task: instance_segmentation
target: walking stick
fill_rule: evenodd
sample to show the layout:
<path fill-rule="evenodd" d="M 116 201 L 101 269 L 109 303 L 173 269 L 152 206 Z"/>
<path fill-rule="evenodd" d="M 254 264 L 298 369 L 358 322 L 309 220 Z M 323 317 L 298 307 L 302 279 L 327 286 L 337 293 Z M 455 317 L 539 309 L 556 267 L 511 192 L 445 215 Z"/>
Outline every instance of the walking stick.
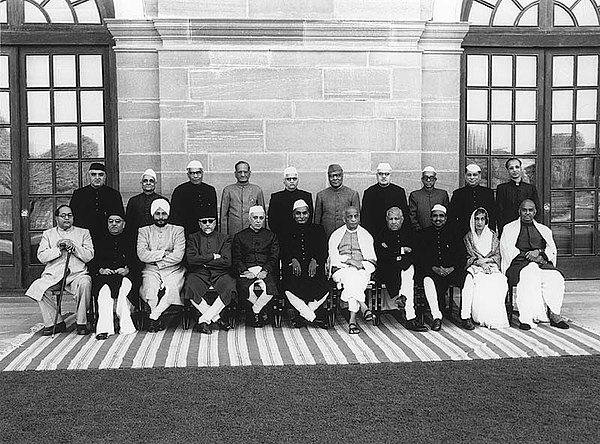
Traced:
<path fill-rule="evenodd" d="M 55 316 L 52 334 L 52 339 L 55 335 L 56 326 L 60 311 L 61 304 L 64 291 L 66 283 L 67 273 L 68 275 L 69 267 L 68 269 L 71 253 L 70 249 L 67 253 L 66 259 L 63 276 L 61 283 L 59 295 L 57 301 L 57 308 Z"/>

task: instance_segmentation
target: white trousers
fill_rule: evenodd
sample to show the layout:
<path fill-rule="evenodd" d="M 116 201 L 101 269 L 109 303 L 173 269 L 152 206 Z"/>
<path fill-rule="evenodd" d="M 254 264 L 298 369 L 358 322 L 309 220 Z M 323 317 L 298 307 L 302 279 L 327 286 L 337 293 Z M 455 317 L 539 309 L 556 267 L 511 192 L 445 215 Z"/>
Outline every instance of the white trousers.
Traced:
<path fill-rule="evenodd" d="M 286 296 L 292 305 L 300 314 L 305 319 L 310 322 L 314 321 L 316 317 L 315 311 L 325 302 L 329 293 L 325 294 L 320 300 L 316 300 L 308 302 L 308 304 L 303 300 L 296 296 L 290 291 L 285 291 Z"/>
<path fill-rule="evenodd" d="M 520 271 L 520 279 L 517 285 L 517 293 L 516 300 L 519 312 L 519 321 L 534 327 L 536 322 L 548 322 L 547 307 L 555 314 L 560 314 L 564 293 L 564 279 L 560 272 L 556 270 L 546 270 L 540 269 L 538 265 L 532 262 Z"/>
<path fill-rule="evenodd" d="M 196 303 L 193 299 L 191 302 L 194 306 L 201 314 L 198 320 L 198 323 L 205 323 L 209 324 L 217 321 L 220 317 L 221 312 L 225 306 L 223 302 L 220 297 L 217 297 L 211 306 L 203 298 L 200 303 Z"/>
<path fill-rule="evenodd" d="M 365 303 L 365 291 L 370 280 L 370 273 L 363 269 L 360 270 L 353 267 L 348 267 L 337 270 L 332 276 L 334 282 L 343 284 L 343 288 L 341 294 L 341 300 L 347 302 L 349 311 L 355 313 L 360 310 L 360 302 Z"/>
<path fill-rule="evenodd" d="M 488 274 L 481 272 L 473 274 L 469 272 L 466 277 L 462 292 L 461 318 L 466 319 L 471 318 L 482 326 L 493 328 L 504 328 L 509 326 L 508 320 L 504 303 L 508 287 L 506 276 L 499 272 Z"/>
<path fill-rule="evenodd" d="M 273 295 L 268 295 L 267 290 L 266 283 L 261 279 L 255 281 L 249 285 L 249 295 L 248 300 L 252 305 L 252 309 L 255 314 L 259 314 L 261 311 L 273 297 Z M 263 269 L 259 266 L 249 267 L 249 271 L 256 275 Z M 261 292 L 258 297 L 254 291 L 254 286 L 256 285 L 260 286 Z"/>
<path fill-rule="evenodd" d="M 401 280 L 401 286 L 398 295 L 393 295 L 389 294 L 390 298 L 396 298 L 403 294 L 406 298 L 405 309 L 406 319 L 411 320 L 416 318 L 414 303 L 414 267 L 412 264 L 407 270 L 403 270 L 400 272 Z"/>
<path fill-rule="evenodd" d="M 111 335 L 115 333 L 113 310 L 115 311 L 120 322 L 120 333 L 125 334 L 131 334 L 137 332 L 131 318 L 131 312 L 132 306 L 127 297 L 131 289 L 132 285 L 131 281 L 127 278 L 123 278 L 116 301 L 116 309 L 114 309 L 114 300 L 111 296 L 110 288 L 107 284 L 103 285 L 98 294 L 98 320 L 96 330 L 97 333 L 107 333 Z"/>
<path fill-rule="evenodd" d="M 91 299 L 91 277 L 88 275 L 81 275 L 65 287 L 64 297 L 67 293 L 71 293 L 76 302 L 77 306 L 76 323 L 82 325 L 87 324 L 87 312 Z M 51 291 L 47 290 L 38 302 L 45 327 L 49 327 L 53 326 L 57 310 L 57 305 L 54 297 Z M 63 322 L 63 318 L 59 315 L 57 323 Z"/>
<path fill-rule="evenodd" d="M 426 276 L 423 281 L 425 295 L 433 317 L 435 319 L 442 319 L 442 314 L 439 308 L 438 301 L 437 291 L 433 280 L 430 276 Z M 408 314 L 407 315 L 407 319 L 409 319 Z"/>

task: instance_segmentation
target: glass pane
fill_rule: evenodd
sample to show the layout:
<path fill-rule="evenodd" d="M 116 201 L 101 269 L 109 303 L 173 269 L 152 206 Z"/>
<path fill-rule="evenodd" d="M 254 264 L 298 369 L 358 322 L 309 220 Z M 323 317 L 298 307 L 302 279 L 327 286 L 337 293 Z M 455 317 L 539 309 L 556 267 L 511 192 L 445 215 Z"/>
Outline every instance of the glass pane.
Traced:
<path fill-rule="evenodd" d="M 575 138 L 576 152 L 578 154 L 591 154 L 595 153 L 596 143 L 596 124 L 577 124 L 576 127 L 576 140 Z"/>
<path fill-rule="evenodd" d="M 571 231 L 569 226 L 552 226 L 552 230 L 554 239 L 557 247 L 558 254 L 562 256 L 568 256 L 572 254 L 572 246 Z"/>
<path fill-rule="evenodd" d="M 493 22 L 493 26 L 511 26 L 515 25 L 515 21 L 520 11 L 518 7 L 514 3 L 510 1 L 502 1 L 497 7 L 494 18 Z"/>
<path fill-rule="evenodd" d="M 574 56 L 553 56 L 553 87 L 568 86 L 573 86 L 573 78 Z"/>
<path fill-rule="evenodd" d="M 507 177 L 505 165 L 506 159 L 502 158 L 491 158 L 491 182 L 490 187 L 495 190 L 499 184 L 502 183 L 507 182 L 508 178 Z"/>
<path fill-rule="evenodd" d="M 527 158 L 522 159 L 522 173 L 523 181 L 528 183 L 537 184 L 536 171 L 536 166 L 535 159 Z"/>
<path fill-rule="evenodd" d="M 487 160 L 484 158 L 480 158 L 466 157 L 466 164 L 477 164 L 481 169 L 481 186 L 489 186 L 488 181 L 488 177 L 489 179 Z"/>
<path fill-rule="evenodd" d="M 467 127 L 467 154 L 487 154 L 487 125 L 483 125 L 469 124 Z"/>
<path fill-rule="evenodd" d="M 103 87 L 102 68 L 102 55 L 80 55 L 80 86 L 85 87 Z"/>
<path fill-rule="evenodd" d="M 55 122 L 77 122 L 77 99 L 75 91 L 54 91 L 54 116 Z"/>
<path fill-rule="evenodd" d="M 488 86 L 488 55 L 468 55 L 467 60 L 467 86 Z"/>
<path fill-rule="evenodd" d="M 569 191 L 553 191 L 551 194 L 551 222 L 572 222 L 572 203 L 571 198 L 573 193 Z"/>
<path fill-rule="evenodd" d="M 78 154 L 77 139 L 78 141 L 77 131 L 77 127 L 55 127 L 55 158 L 77 158 Z"/>
<path fill-rule="evenodd" d="M 593 237 L 594 225 L 575 225 L 574 242 L 574 255 L 586 255 L 593 254 L 594 251 L 593 246 Z"/>
<path fill-rule="evenodd" d="M 552 125 L 552 154 L 572 154 L 572 144 L 572 125 L 568 124 L 562 124 L 558 125 L 554 124 L 556 125 Z"/>
<path fill-rule="evenodd" d="M 483 90 L 467 90 L 467 120 L 487 120 L 488 116 L 488 108 L 487 91 Z"/>
<path fill-rule="evenodd" d="M 476 25 L 489 26 L 490 24 L 490 20 L 492 9 L 484 5 L 474 2 L 473 1 L 469 17 L 469 21 L 472 25 Z"/>
<path fill-rule="evenodd" d="M 30 230 L 44 230 L 53 227 L 53 205 L 51 197 L 30 198 Z"/>
<path fill-rule="evenodd" d="M 579 26 L 598 26 L 598 18 L 595 9 L 589 1 L 579 1 L 572 10 L 575 16 Z"/>
<path fill-rule="evenodd" d="M 0 127 L 0 159 L 11 159 L 11 152 L 10 129 L 6 128 Z"/>
<path fill-rule="evenodd" d="M 516 91 L 516 98 L 515 111 L 516 113 L 515 120 L 522 121 L 536 121 L 536 91 Z"/>
<path fill-rule="evenodd" d="M 577 158 L 575 161 L 576 170 L 575 171 L 575 187 L 595 187 L 594 166 L 594 158 Z"/>
<path fill-rule="evenodd" d="M 8 91 L 2 91 L 0 94 L 0 124 L 10 124 L 10 99 Z"/>
<path fill-rule="evenodd" d="M 45 55 L 28 55 L 26 58 L 26 87 L 49 87 L 49 56 Z"/>
<path fill-rule="evenodd" d="M 25 2 L 24 5 L 24 19 L 26 23 L 47 23 L 46 19 L 42 12 L 36 7 L 29 3 Z"/>
<path fill-rule="evenodd" d="M 515 125 L 515 155 L 527 155 L 536 153 L 536 125 Z"/>
<path fill-rule="evenodd" d="M 7 231 L 12 230 L 12 199 L 0 199 L 0 230 L 3 230 Z M 0 245 L 0 257 L 3 256 L 3 250 L 1 242 Z"/>
<path fill-rule="evenodd" d="M 81 91 L 81 122 L 104 122 L 103 103 L 103 91 Z"/>
<path fill-rule="evenodd" d="M 82 127 L 82 154 L 83 158 L 104 158 L 104 127 L 100 126 L 88 126 L 86 127 Z"/>
<path fill-rule="evenodd" d="M 552 91 L 552 120 L 556 121 L 559 120 L 573 120 L 573 91 Z"/>
<path fill-rule="evenodd" d="M 55 87 L 76 87 L 75 55 L 55 55 L 53 58 L 53 82 Z"/>
<path fill-rule="evenodd" d="M 7 2 L 2 2 L 4 3 L 0 3 L 0 23 L 7 23 Z"/>
<path fill-rule="evenodd" d="M 512 133 L 510 125 L 492 125 L 491 132 L 491 153 L 497 155 L 508 154 L 512 154 L 511 145 L 512 147 L 511 139 Z"/>
<path fill-rule="evenodd" d="M 577 120 L 595 120 L 597 114 L 596 110 L 597 102 L 597 90 L 578 90 L 577 93 Z"/>
<path fill-rule="evenodd" d="M 538 26 L 538 7 L 539 6 L 535 5 L 523 13 L 523 14 L 519 20 L 517 26 Z"/>
<path fill-rule="evenodd" d="M 50 17 L 52 23 L 74 23 L 73 16 L 69 8 L 64 0 L 50 0 L 45 6 L 46 11 Z"/>
<path fill-rule="evenodd" d="M 41 232 L 39 233 L 30 233 L 30 263 L 33 264 L 40 264 L 40 263 L 37 257 L 37 251 L 42 238 L 42 234 Z"/>
<path fill-rule="evenodd" d="M 78 188 L 79 179 L 78 176 L 78 162 L 56 162 L 56 194 L 72 194 L 74 190 Z"/>
<path fill-rule="evenodd" d="M 574 26 L 575 24 L 569 14 L 563 9 L 555 4 L 554 9 L 554 26 Z"/>
<path fill-rule="evenodd" d="M 573 159 L 569 158 L 553 158 L 551 161 L 551 188 L 571 188 L 573 185 Z"/>
<path fill-rule="evenodd" d="M 533 56 L 517 56 L 516 79 L 516 87 L 537 87 L 537 57 Z"/>
<path fill-rule="evenodd" d="M 29 190 L 30 194 L 52 194 L 52 164 L 49 162 L 29 162 Z"/>
<path fill-rule="evenodd" d="M 2 233 L 0 236 L 0 265 L 14 265 L 13 246 L 13 233 Z"/>
<path fill-rule="evenodd" d="M 46 123 L 50 122 L 50 93 L 47 91 L 28 91 L 27 96 L 28 122 L 31 123 Z"/>
<path fill-rule="evenodd" d="M 100 16 L 97 9 L 94 1 L 88 1 L 88 2 L 80 4 L 74 7 L 77 17 L 79 23 L 92 24 L 101 24 Z"/>
<path fill-rule="evenodd" d="M 51 158 L 51 131 L 50 127 L 30 127 L 28 130 L 28 146 L 29 158 Z"/>
<path fill-rule="evenodd" d="M 8 76 L 9 78 L 8 65 L 8 56 L 4 55 L 0 55 L 0 88 L 8 88 L 9 86 L 9 81 Z"/>
<path fill-rule="evenodd" d="M 0 195 L 4 195 L 11 196 L 12 194 L 12 179 L 11 164 L 3 162 L 4 163 L 0 163 Z"/>
<path fill-rule="evenodd" d="M 598 56 L 594 55 L 587 55 L 585 56 L 578 56 L 577 84 L 579 86 L 598 86 Z"/>
<path fill-rule="evenodd" d="M 496 90 L 492 90 L 492 120 L 498 120 L 502 121 L 511 120 L 512 116 L 512 91 Z"/>
<path fill-rule="evenodd" d="M 512 86 L 512 56 L 492 56 L 492 86 Z"/>
<path fill-rule="evenodd" d="M 575 191 L 575 221 L 594 221 L 595 214 L 594 214 L 596 210 L 595 205 L 595 191 Z"/>

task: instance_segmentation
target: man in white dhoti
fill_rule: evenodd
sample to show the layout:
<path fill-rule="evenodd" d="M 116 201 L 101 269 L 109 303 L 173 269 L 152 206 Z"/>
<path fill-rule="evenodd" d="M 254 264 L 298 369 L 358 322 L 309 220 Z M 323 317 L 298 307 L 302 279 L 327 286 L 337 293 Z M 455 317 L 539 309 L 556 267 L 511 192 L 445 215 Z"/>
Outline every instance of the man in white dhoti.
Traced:
<path fill-rule="evenodd" d="M 345 209 L 344 216 L 345 225 L 335 230 L 331 235 L 328 245 L 330 263 L 332 270 L 332 277 L 335 282 L 343 285 L 341 300 L 347 302 L 350 314 L 349 323 L 349 334 L 358 334 L 361 330 L 356 321 L 357 311 L 362 310 L 364 320 L 368 321 L 372 319 L 372 314 L 365 303 L 365 290 L 375 269 L 376 259 L 373 239 L 369 232 L 360 226 L 359 210 L 352 206 Z"/>
<path fill-rule="evenodd" d="M 130 267 L 137 260 L 133 240 L 129 233 L 124 231 L 126 225 L 123 214 L 117 212 L 108 216 L 108 232 L 102 236 L 96 248 L 94 260 L 90 264 L 90 269 L 92 276 L 92 295 L 97 295 L 98 317 L 96 327 L 96 339 L 104 340 L 116 332 L 113 311 L 119 320 L 119 333 L 124 334 L 130 334 L 136 331 L 131 318 L 131 310 L 132 306 L 128 299 L 132 286 L 132 282 L 129 277 L 130 273 Z"/>
<path fill-rule="evenodd" d="M 561 273 L 555 268 L 557 256 L 557 249 L 550 229 L 534 220 L 537 211 L 534 202 L 527 198 L 519 206 L 519 219 L 505 225 L 501 236 L 500 247 L 502 259 L 502 271 L 506 274 L 510 288 L 516 285 L 517 291 L 516 301 L 518 306 L 520 326 L 521 330 L 528 330 L 540 322 L 549 322 L 552 326 L 563 329 L 570 327 L 560 315 L 564 292 L 564 279 Z"/>
<path fill-rule="evenodd" d="M 46 336 L 52 335 L 57 308 L 56 303 L 53 299 L 51 289 L 60 283 L 64 275 L 67 253 L 71 253 L 66 279 L 65 290 L 73 294 L 77 305 L 77 334 L 84 335 L 89 333 L 87 326 L 87 311 L 91 298 L 91 280 L 86 264 L 94 257 L 94 249 L 90 233 L 86 228 L 73 227 L 73 214 L 70 207 L 66 205 L 60 205 L 55 212 L 56 227 L 44 231 L 37 253 L 38 260 L 46 266 L 41 277 L 33 282 L 25 294 L 38 302 L 42 314 L 44 326 L 42 334 Z M 61 316 L 54 331 L 61 332 L 66 331 L 66 325 Z"/>
<path fill-rule="evenodd" d="M 152 202 L 150 210 L 154 220 L 154 225 L 143 227 L 138 230 L 137 245 L 137 254 L 140 260 L 145 264 L 142 273 L 142 284 L 140 290 L 140 296 L 150 307 L 150 324 L 148 328 L 148 332 L 156 332 L 164 328 L 159 321 L 161 314 L 171 305 L 183 305 L 181 291 L 184 284 L 185 269 L 182 263 L 185 253 L 186 241 L 183 227 L 167 223 L 170 211 L 170 204 L 164 199 L 158 199 Z"/>

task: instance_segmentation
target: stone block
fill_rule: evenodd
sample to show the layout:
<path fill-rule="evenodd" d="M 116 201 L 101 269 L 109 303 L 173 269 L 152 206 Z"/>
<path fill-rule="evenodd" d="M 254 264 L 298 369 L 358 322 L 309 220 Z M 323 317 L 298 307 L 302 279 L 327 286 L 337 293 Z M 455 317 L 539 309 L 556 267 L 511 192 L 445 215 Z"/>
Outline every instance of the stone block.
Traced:
<path fill-rule="evenodd" d="M 158 54 L 156 50 L 152 50 L 150 51 L 121 51 L 115 52 L 115 57 L 117 70 L 130 68 L 135 69 L 149 69 L 158 68 Z"/>
<path fill-rule="evenodd" d="M 440 151 L 445 152 L 459 152 L 459 121 L 424 121 L 422 126 L 423 138 L 422 152 L 436 152 Z"/>
<path fill-rule="evenodd" d="M 259 120 L 211 120 L 199 121 L 196 120 L 187 122 L 187 135 L 188 143 L 187 147 L 189 152 L 205 152 L 209 151 L 213 152 L 246 151 L 262 151 L 264 146 L 263 133 L 263 122 Z"/>
<path fill-rule="evenodd" d="M 142 101 L 127 99 L 120 99 L 118 103 L 118 116 L 120 120 L 131 119 L 159 119 L 159 104 L 157 100 L 149 101 Z"/>
<path fill-rule="evenodd" d="M 422 61 L 422 57 L 421 53 L 400 51 L 393 52 L 385 51 L 374 51 L 369 53 L 369 66 L 389 66 L 409 68 L 421 68 Z"/>
<path fill-rule="evenodd" d="M 249 18 L 288 18 L 311 19 L 324 19 L 333 17 L 334 9 L 334 0 L 296 0 L 292 1 L 286 0 L 252 0 L 248 2 L 248 10 Z"/>
<path fill-rule="evenodd" d="M 324 73 L 324 94 L 326 99 L 356 99 L 360 100 L 377 99 L 386 99 L 391 97 L 390 84 L 391 71 L 387 69 L 326 69 Z"/>
<path fill-rule="evenodd" d="M 242 159 L 250 164 L 252 173 L 252 180 L 254 180 L 255 172 L 282 172 L 288 166 L 286 153 L 267 153 L 245 152 L 239 152 L 237 153 L 214 153 L 209 154 L 210 167 L 212 171 L 230 172 L 232 174 L 231 179 L 234 180 L 233 173 L 235 164 Z"/>
<path fill-rule="evenodd" d="M 339 19 L 368 20 L 410 21 L 421 20 L 421 0 L 335 0 L 334 5 L 334 18 Z"/>
<path fill-rule="evenodd" d="M 189 18 L 193 17 L 212 18 L 245 18 L 247 11 L 246 0 L 160 0 L 158 7 L 158 15 L 162 18 Z"/>
<path fill-rule="evenodd" d="M 374 116 L 378 118 L 392 118 L 401 120 L 406 119 L 417 119 L 421 117 L 421 101 L 416 99 L 409 99 L 407 100 L 373 102 L 374 112 Z"/>
<path fill-rule="evenodd" d="M 160 96 L 161 100 L 188 100 L 190 95 L 189 93 L 188 70 L 184 68 L 160 68 L 159 80 Z"/>
<path fill-rule="evenodd" d="M 374 115 L 374 109 L 378 104 L 378 102 L 354 101 L 299 101 L 294 103 L 295 113 L 295 117 L 300 118 L 322 118 L 326 119 L 331 118 L 372 118 Z"/>
<path fill-rule="evenodd" d="M 322 151 L 329 152 L 337 152 L 390 151 L 395 149 L 395 122 L 391 120 L 299 120 L 295 121 L 283 120 L 281 121 L 266 121 L 266 145 L 267 151 L 310 152 Z"/>
<path fill-rule="evenodd" d="M 450 100 L 448 101 L 424 101 L 422 104 L 422 114 L 424 120 L 458 120 L 460 117 L 460 104 L 458 100 Z"/>
<path fill-rule="evenodd" d="M 368 171 L 371 163 L 371 153 L 367 152 L 351 153 L 353 152 L 333 152 L 297 153 L 291 152 L 288 156 L 288 161 L 290 165 L 295 166 L 299 169 L 310 171 L 320 171 L 324 178 L 328 178 L 326 172 L 328 165 L 335 163 L 340 164 L 345 171 L 350 172 L 359 172 Z"/>
<path fill-rule="evenodd" d="M 422 74 L 423 96 L 424 100 L 436 100 L 449 99 L 458 100 L 460 91 L 460 72 L 457 70 L 423 70 Z"/>
<path fill-rule="evenodd" d="M 422 66 L 424 70 L 460 70 L 461 53 L 424 53 L 422 61 Z"/>
<path fill-rule="evenodd" d="M 160 122 L 160 149 L 162 153 L 181 152 L 186 152 L 186 121 L 182 119 L 178 120 L 164 120 Z"/>
<path fill-rule="evenodd" d="M 285 101 L 205 101 L 206 118 L 229 119 L 267 119 L 288 118 L 292 117 L 292 102 Z"/>
<path fill-rule="evenodd" d="M 171 101 L 163 100 L 160 105 L 160 115 L 162 119 L 197 119 L 205 117 L 205 107 L 204 102 L 196 101 Z"/>
<path fill-rule="evenodd" d="M 145 153 L 141 154 L 119 154 L 119 169 L 121 170 L 140 174 L 148 168 L 152 168 L 156 170 L 160 167 L 161 161 L 161 154 L 154 154 Z"/>
<path fill-rule="evenodd" d="M 438 186 L 443 177 L 446 176 L 446 182 L 453 176 L 456 175 L 459 166 L 458 161 L 458 152 L 434 151 L 422 152 L 422 167 L 430 165 L 436 169 L 438 177 L 438 183 L 435 185 Z"/>
<path fill-rule="evenodd" d="M 119 69 L 117 72 L 117 94 L 120 99 L 158 99 L 159 75 L 157 70 L 153 69 Z"/>
<path fill-rule="evenodd" d="M 283 68 L 279 69 L 263 68 L 254 68 L 242 69 L 234 68 L 226 70 L 202 70 L 190 72 L 190 91 L 192 99 L 207 100 L 263 100 L 322 99 L 322 87 L 321 70 L 309 68 Z"/>
<path fill-rule="evenodd" d="M 121 193 L 125 204 L 132 196 L 141 193 L 140 182 L 140 175 L 136 172 L 132 172 L 124 171 L 121 167 L 119 175 L 119 190 Z"/>
<path fill-rule="evenodd" d="M 200 67 L 210 65 L 210 58 L 209 51 L 205 50 L 161 50 L 159 53 L 160 69 L 167 68 Z"/>
<path fill-rule="evenodd" d="M 392 98 L 395 100 L 421 99 L 421 90 L 422 86 L 421 71 L 419 68 L 393 68 L 392 89 Z"/>
<path fill-rule="evenodd" d="M 416 170 L 421 171 L 421 152 L 417 151 L 410 152 L 377 152 L 371 154 L 371 160 L 368 166 L 366 166 L 365 171 L 373 172 L 374 175 L 378 164 L 383 162 L 391 164 L 393 170 L 392 177 L 401 172 L 413 171 Z"/>
<path fill-rule="evenodd" d="M 397 123 L 397 143 L 396 147 L 397 151 L 402 152 L 419 151 L 422 146 L 422 124 L 420 120 L 399 120 Z"/>
<path fill-rule="evenodd" d="M 176 172 L 182 174 L 184 178 L 187 178 L 185 168 L 190 161 L 197 160 L 201 162 L 206 173 L 211 169 L 209 167 L 208 154 L 194 154 L 184 152 L 161 154 L 161 171 L 171 173 Z"/>
<path fill-rule="evenodd" d="M 223 65 L 228 66 L 265 66 L 269 65 L 269 51 L 253 51 L 241 50 L 237 51 L 213 50 L 209 52 L 210 58 L 210 65 L 213 66 Z"/>
<path fill-rule="evenodd" d="M 271 66 L 314 66 L 318 67 L 333 66 L 367 66 L 367 53 L 356 51 L 287 51 L 273 50 L 271 53 Z"/>
<path fill-rule="evenodd" d="M 154 120 L 120 120 L 118 125 L 119 151 L 120 154 L 135 153 L 158 153 L 160 150 L 160 141 L 159 122 Z"/>

